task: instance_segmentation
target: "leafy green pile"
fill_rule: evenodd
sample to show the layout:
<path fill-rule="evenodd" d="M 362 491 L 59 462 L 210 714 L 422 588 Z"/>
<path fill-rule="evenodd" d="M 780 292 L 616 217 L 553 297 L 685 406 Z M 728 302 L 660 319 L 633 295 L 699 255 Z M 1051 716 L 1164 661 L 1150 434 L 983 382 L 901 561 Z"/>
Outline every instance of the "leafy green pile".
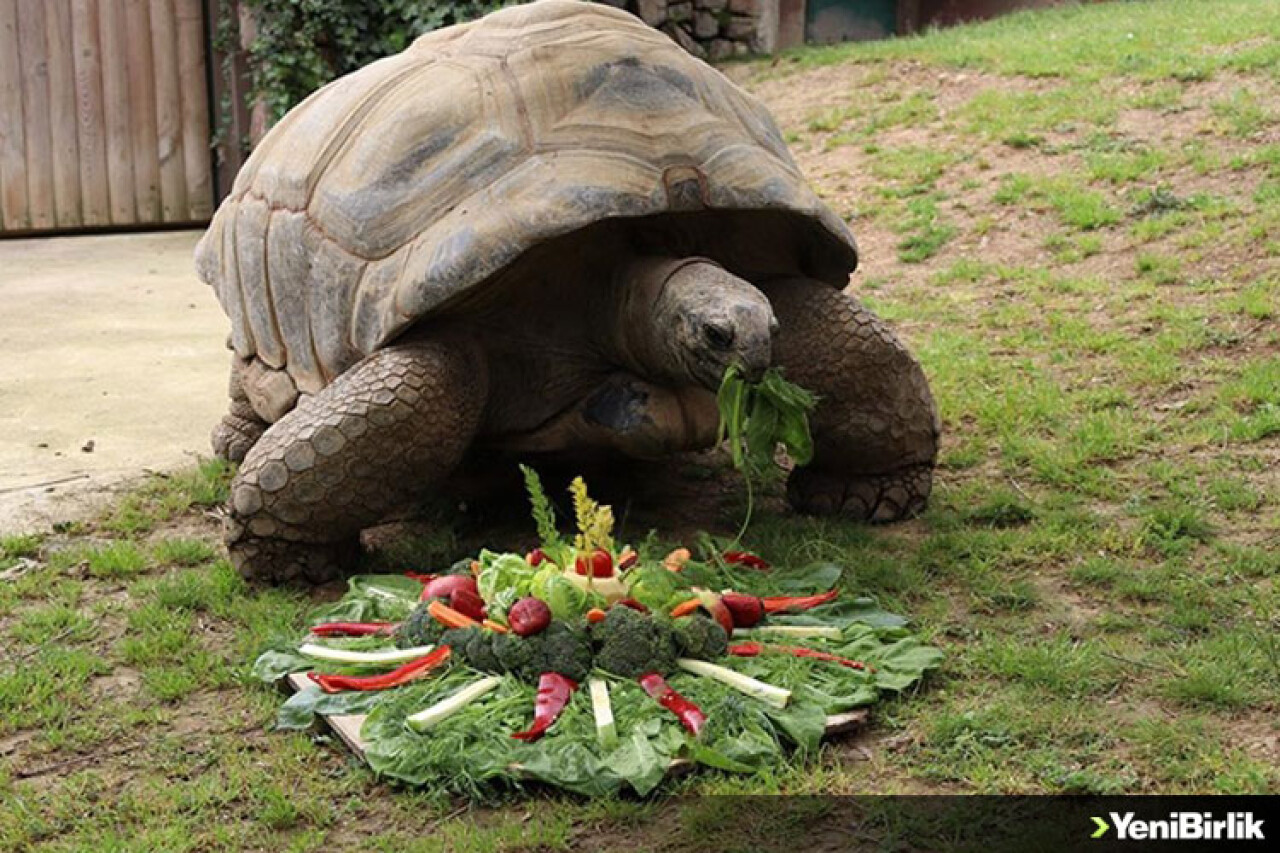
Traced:
<path fill-rule="evenodd" d="M 813 443 L 807 418 L 817 404 L 817 397 L 805 389 L 786 380 L 778 368 L 769 368 L 758 383 L 749 383 L 736 365 L 731 365 L 725 372 L 717 397 L 720 420 L 718 443 L 727 439 L 734 466 L 749 477 L 760 477 L 773 467 L 777 445 L 781 444 L 796 465 L 806 465 L 813 455 Z"/>
<path fill-rule="evenodd" d="M 313 725 L 316 714 L 368 713 L 362 732 L 369 766 L 386 777 L 479 798 L 537 781 L 591 796 L 609 796 L 628 788 L 644 796 L 660 786 L 672 761 L 681 758 L 729 772 L 764 773 L 788 760 L 806 760 L 820 743 L 828 716 L 875 703 L 884 693 L 903 690 L 940 662 L 941 652 L 912 638 L 902 618 L 880 610 L 868 599 L 842 598 L 804 613 L 771 617 L 780 623 L 825 625 L 837 630 L 835 639 L 806 638 L 805 646 L 866 662 L 867 670 L 856 670 L 822 661 L 779 655 L 719 658 L 718 663 L 794 692 L 784 710 L 750 698 L 716 681 L 677 671 L 667 675 L 669 686 L 702 708 L 708 721 L 698 736 L 689 735 L 676 718 L 647 695 L 635 681 L 593 671 L 608 682 L 619 741 L 606 749 L 597 736 L 588 690 L 577 690 L 546 737 L 530 744 L 509 736 L 527 728 L 536 693 L 530 681 L 504 675 L 499 687 L 421 734 L 407 726 L 405 720 L 482 677 L 456 658 L 441 674 L 389 690 L 329 694 L 310 684 L 284 702 L 277 721 L 280 728 L 297 729 Z M 671 600 L 673 591 L 688 584 L 799 594 L 823 590 L 839 580 L 840 568 L 829 564 L 751 573 L 714 559 L 689 562 L 680 573 L 659 569 L 646 571 L 649 601 Z M 351 578 L 346 596 L 312 614 L 311 624 L 334 619 L 401 619 L 411 612 L 422 588 L 420 582 L 398 576 L 366 575 Z M 254 668 L 255 677 L 272 684 L 288 673 L 317 669 L 358 675 L 359 666 L 323 664 L 298 653 L 299 642 L 281 642 L 261 655 Z M 385 637 L 325 641 L 328 645 L 365 649 L 387 644 Z M 641 556 L 640 570 L 655 563 Z"/>

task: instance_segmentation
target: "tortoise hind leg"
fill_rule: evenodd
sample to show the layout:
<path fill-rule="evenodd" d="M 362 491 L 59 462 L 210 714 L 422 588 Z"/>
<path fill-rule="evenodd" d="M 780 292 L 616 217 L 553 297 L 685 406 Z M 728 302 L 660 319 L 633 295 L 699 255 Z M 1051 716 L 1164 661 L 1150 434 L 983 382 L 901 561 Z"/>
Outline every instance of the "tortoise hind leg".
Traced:
<path fill-rule="evenodd" d="M 233 482 L 225 535 L 232 561 L 245 577 L 276 582 L 300 579 L 317 582 L 340 575 L 357 551 L 360 531 L 382 520 L 388 512 L 430 490 L 456 468 L 479 426 L 487 395 L 486 372 L 478 348 L 465 342 L 424 340 L 396 345 L 370 355 L 277 421 L 250 451 Z"/>
<path fill-rule="evenodd" d="M 800 511 L 823 515 L 841 515 L 873 521 L 891 521 L 915 515 L 923 509 L 929 496 L 938 443 L 939 427 L 934 401 L 919 363 L 875 315 L 850 296 L 823 283 L 805 279 L 788 279 L 765 286 L 781 326 L 775 345 L 775 362 L 783 366 L 788 378 L 816 393 L 821 398 L 812 420 L 816 456 L 808 466 L 794 470 L 788 482 L 788 500 Z"/>

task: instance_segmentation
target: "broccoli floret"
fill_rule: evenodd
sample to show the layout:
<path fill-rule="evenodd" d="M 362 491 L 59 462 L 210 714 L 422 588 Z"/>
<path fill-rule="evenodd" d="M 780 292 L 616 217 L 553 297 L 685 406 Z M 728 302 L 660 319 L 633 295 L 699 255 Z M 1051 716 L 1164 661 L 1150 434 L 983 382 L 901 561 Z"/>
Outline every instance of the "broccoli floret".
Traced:
<path fill-rule="evenodd" d="M 471 567 L 472 559 L 465 557 L 456 561 L 450 567 L 441 573 L 441 576 L 450 575 L 459 575 L 470 576 L 472 573 Z"/>
<path fill-rule="evenodd" d="M 509 673 L 522 680 L 536 684 L 541 672 L 542 660 L 540 634 L 525 638 L 512 634 L 495 634 L 491 642 L 491 650 L 502 672 Z"/>
<path fill-rule="evenodd" d="M 561 621 L 552 621 L 546 629 L 535 636 L 539 641 L 539 675 L 543 672 L 555 672 L 577 682 L 583 682 L 590 673 L 593 662 L 591 639 L 584 631 L 580 631 Z"/>
<path fill-rule="evenodd" d="M 594 637 L 600 645 L 594 663 L 606 671 L 625 678 L 635 678 L 648 672 L 667 673 L 673 668 L 677 650 L 673 631 L 669 625 L 627 607 L 615 606 L 610 609 L 605 619 L 594 627 Z"/>
<path fill-rule="evenodd" d="M 394 633 L 394 644 L 400 648 L 410 648 L 418 646 L 437 644 L 445 628 L 427 611 L 429 600 L 419 603 Z"/>
<path fill-rule="evenodd" d="M 723 627 L 713 619 L 701 613 L 697 613 L 674 621 L 674 630 L 679 656 L 705 660 L 713 660 L 725 654 L 728 642 L 728 636 Z"/>
<path fill-rule="evenodd" d="M 448 629 L 441 635 L 440 644 L 450 646 L 457 661 L 479 671 L 495 673 L 501 673 L 503 669 L 494 655 L 492 639 L 495 635 L 478 627 Z"/>

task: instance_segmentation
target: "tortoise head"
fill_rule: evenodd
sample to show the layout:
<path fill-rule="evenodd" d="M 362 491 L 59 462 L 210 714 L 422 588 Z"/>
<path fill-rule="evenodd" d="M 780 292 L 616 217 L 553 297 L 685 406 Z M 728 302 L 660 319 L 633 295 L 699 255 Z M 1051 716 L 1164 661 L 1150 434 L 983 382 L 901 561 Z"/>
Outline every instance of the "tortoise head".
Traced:
<path fill-rule="evenodd" d="M 713 262 L 700 258 L 643 260 L 631 268 L 629 326 L 633 353 L 641 363 L 677 382 L 697 384 L 713 391 L 719 388 L 725 369 L 736 362 L 749 380 L 758 380 L 772 362 L 772 340 L 779 326 L 767 297 L 749 282 L 735 276 Z M 647 322 L 640 322 L 635 310 L 649 309 Z"/>

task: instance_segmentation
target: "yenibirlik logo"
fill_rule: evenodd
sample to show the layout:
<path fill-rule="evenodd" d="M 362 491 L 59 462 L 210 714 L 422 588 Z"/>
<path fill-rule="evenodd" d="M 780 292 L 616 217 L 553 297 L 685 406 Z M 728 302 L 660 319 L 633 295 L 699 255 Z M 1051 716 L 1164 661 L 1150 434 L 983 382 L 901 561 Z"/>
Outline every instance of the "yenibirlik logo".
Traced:
<path fill-rule="evenodd" d="M 1121 813 L 1109 812 L 1117 840 L 1219 840 L 1242 841 L 1264 840 L 1263 827 L 1265 821 L 1255 818 L 1251 812 L 1229 812 L 1224 819 L 1215 819 L 1212 812 L 1171 812 L 1166 820 L 1147 820 L 1136 818 L 1134 812 Z M 1093 815 L 1092 819 L 1097 827 L 1091 838 L 1103 838 L 1112 827 L 1105 819 Z"/>

